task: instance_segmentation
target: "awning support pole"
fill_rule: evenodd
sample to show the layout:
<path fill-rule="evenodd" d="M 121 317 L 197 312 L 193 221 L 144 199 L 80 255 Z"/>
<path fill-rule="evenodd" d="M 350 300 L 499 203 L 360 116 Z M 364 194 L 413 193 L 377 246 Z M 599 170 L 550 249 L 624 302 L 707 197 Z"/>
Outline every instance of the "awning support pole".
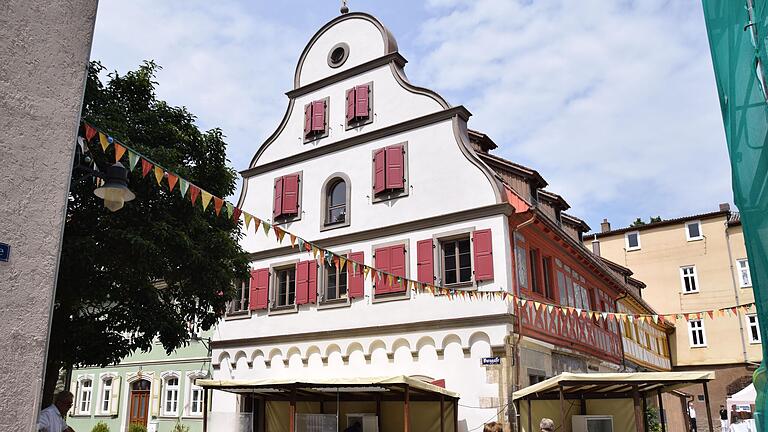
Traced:
<path fill-rule="evenodd" d="M 708 391 L 707 384 L 705 381 L 703 384 L 703 388 L 705 399 L 706 409 L 707 413 L 707 417 L 709 429 L 710 431 L 714 431 L 713 426 L 710 402 Z"/>
<path fill-rule="evenodd" d="M 207 432 L 208 420 L 208 399 L 209 389 L 205 387 L 204 391 L 203 404 L 203 432 Z"/>
<path fill-rule="evenodd" d="M 439 401 L 440 405 L 440 432 L 445 432 L 444 423 L 444 396 L 441 392 Z"/>
<path fill-rule="evenodd" d="M 644 392 L 641 396 L 642 396 L 642 400 L 643 420 L 644 432 L 649 432 L 649 427 L 647 415 L 648 410 L 647 401 L 647 396 Z"/>
<path fill-rule="evenodd" d="M 659 420 L 661 424 L 662 432 L 667 432 L 666 429 L 666 417 L 664 409 L 663 400 L 661 389 L 657 389 L 657 393 L 659 409 Z"/>
<path fill-rule="evenodd" d="M 642 406 L 641 408 L 640 396 L 637 385 L 632 385 L 632 393 L 634 408 L 635 426 L 636 432 L 644 432 Z"/>
<path fill-rule="evenodd" d="M 532 432 L 532 416 L 533 418 L 532 410 L 532 406 L 531 399 L 527 399 L 528 417 L 527 428 L 526 432 Z"/>
<path fill-rule="evenodd" d="M 559 387 L 560 412 L 560 426 L 565 425 L 565 421 L 566 413 L 565 405 L 564 392 L 562 384 L 560 384 Z M 529 420 L 531 416 L 532 417 L 531 413 L 529 413 Z"/>
<path fill-rule="evenodd" d="M 453 432 L 458 432 L 458 398 L 454 398 L 453 403 L 453 410 L 454 428 Z"/>
<path fill-rule="evenodd" d="M 290 403 L 289 410 L 289 432 L 295 432 L 295 427 L 296 405 L 296 389 L 292 390 Z"/>
<path fill-rule="evenodd" d="M 377 396 L 376 403 L 376 408 L 377 424 L 377 428 L 380 432 L 382 429 L 381 406 L 381 396 Z"/>
<path fill-rule="evenodd" d="M 410 424 L 409 401 L 410 397 L 409 393 L 409 387 L 410 386 L 406 385 L 404 391 L 404 425 L 403 432 L 410 432 Z"/>

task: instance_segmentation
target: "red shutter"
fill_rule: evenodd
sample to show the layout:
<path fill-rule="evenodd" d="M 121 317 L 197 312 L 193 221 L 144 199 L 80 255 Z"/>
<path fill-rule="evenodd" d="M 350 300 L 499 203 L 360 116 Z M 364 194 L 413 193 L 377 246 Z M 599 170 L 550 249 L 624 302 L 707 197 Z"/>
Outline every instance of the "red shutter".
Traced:
<path fill-rule="evenodd" d="M 323 132 L 325 129 L 325 101 L 318 101 L 312 102 L 312 115 L 311 130 Z"/>
<path fill-rule="evenodd" d="M 355 88 L 346 90 L 346 118 L 348 122 L 352 121 L 355 116 Z"/>
<path fill-rule="evenodd" d="M 304 261 L 296 264 L 296 274 L 295 278 L 296 294 L 296 304 L 305 304 L 308 302 L 309 292 L 309 261 Z"/>
<path fill-rule="evenodd" d="M 269 270 L 268 268 L 251 271 L 250 302 L 250 310 L 260 310 L 267 309 L 268 302 L 269 282 Z"/>
<path fill-rule="evenodd" d="M 273 211 L 273 218 L 277 218 L 283 214 L 282 210 L 283 208 L 283 177 L 279 177 L 275 179 L 274 186 Z"/>
<path fill-rule="evenodd" d="M 383 247 L 374 251 L 375 257 L 374 267 L 378 270 L 386 272 L 390 272 L 390 248 Z M 390 288 L 387 282 L 387 276 L 383 275 L 383 279 L 379 279 L 377 274 L 375 286 L 375 294 L 381 294 L 388 293 Z"/>
<path fill-rule="evenodd" d="M 313 304 L 317 302 L 317 271 L 318 265 L 316 260 L 309 260 L 311 261 L 306 261 L 308 266 L 308 302 Z"/>
<path fill-rule="evenodd" d="M 312 104 L 308 104 L 305 108 L 304 129 L 304 137 L 307 137 L 311 130 L 312 120 Z"/>
<path fill-rule="evenodd" d="M 373 189 L 375 195 L 385 190 L 385 174 L 386 170 L 385 157 L 385 149 L 379 149 L 374 152 L 373 166 L 374 164 L 374 176 Z"/>
<path fill-rule="evenodd" d="M 430 240 L 422 240 L 417 242 L 417 280 L 423 283 L 434 284 L 433 244 L 433 240 L 429 239 Z"/>
<path fill-rule="evenodd" d="M 404 148 L 401 144 L 396 146 L 391 146 L 386 148 L 386 178 L 385 187 L 388 189 L 402 189 L 404 186 Z"/>
<path fill-rule="evenodd" d="M 283 176 L 282 193 L 282 214 L 286 215 L 291 215 L 298 214 L 299 206 L 298 202 L 299 192 L 299 173 Z"/>
<path fill-rule="evenodd" d="M 475 281 L 486 281 L 493 280 L 494 273 L 493 268 L 492 239 L 491 229 L 485 229 L 483 230 L 478 230 L 473 232 L 474 264 Z"/>
<path fill-rule="evenodd" d="M 353 261 L 358 263 L 357 272 L 353 271 L 353 265 L 349 262 L 347 263 L 348 287 L 348 294 L 349 298 L 356 298 L 364 296 L 364 282 L 365 278 L 363 273 L 364 253 L 362 252 L 354 252 L 349 254 L 349 260 Z"/>
<path fill-rule="evenodd" d="M 359 118 L 369 118 L 369 85 L 358 85 L 355 90 L 355 116 Z"/>
<path fill-rule="evenodd" d="M 402 245 L 399 245 L 390 247 L 390 272 L 395 276 L 400 276 L 401 278 L 405 278 L 405 268 L 406 264 L 405 247 Z M 401 292 L 405 291 L 407 285 L 404 281 L 399 284 L 393 277 L 393 282 L 389 292 Z"/>

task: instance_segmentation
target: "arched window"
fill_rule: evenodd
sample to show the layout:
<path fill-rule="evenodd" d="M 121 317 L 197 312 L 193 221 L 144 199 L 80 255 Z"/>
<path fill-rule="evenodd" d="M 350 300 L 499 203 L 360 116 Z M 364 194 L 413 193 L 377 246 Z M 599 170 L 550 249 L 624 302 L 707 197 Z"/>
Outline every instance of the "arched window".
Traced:
<path fill-rule="evenodd" d="M 80 381 L 79 401 L 78 414 L 90 414 L 91 409 L 91 405 L 93 386 L 93 381 L 90 379 L 85 379 Z"/>
<path fill-rule="evenodd" d="M 165 378 L 165 387 L 163 405 L 163 414 L 167 416 L 178 415 L 179 389 L 179 378 L 173 374 Z"/>
<path fill-rule="evenodd" d="M 323 206 L 323 220 L 322 229 L 330 229 L 349 225 L 350 183 L 346 175 L 338 173 L 333 175 L 326 181 L 323 189 L 324 193 Z"/>
<path fill-rule="evenodd" d="M 111 406 L 113 394 L 113 383 L 114 381 L 112 376 L 104 376 L 101 381 L 101 402 L 100 409 L 102 414 L 106 414 L 110 413 L 112 406 Z"/>

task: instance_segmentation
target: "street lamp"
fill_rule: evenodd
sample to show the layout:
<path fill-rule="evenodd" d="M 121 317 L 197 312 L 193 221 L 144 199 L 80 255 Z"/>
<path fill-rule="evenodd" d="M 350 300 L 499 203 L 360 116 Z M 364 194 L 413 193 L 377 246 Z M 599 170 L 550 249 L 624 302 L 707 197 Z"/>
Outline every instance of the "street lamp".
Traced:
<path fill-rule="evenodd" d="M 111 211 L 114 212 L 122 208 L 125 202 L 133 200 L 135 195 L 127 186 L 128 182 L 126 169 L 119 161 L 106 168 L 106 173 L 101 173 L 105 178 L 105 183 L 100 187 L 94 190 L 94 194 L 98 197 L 104 199 L 104 206 Z"/>

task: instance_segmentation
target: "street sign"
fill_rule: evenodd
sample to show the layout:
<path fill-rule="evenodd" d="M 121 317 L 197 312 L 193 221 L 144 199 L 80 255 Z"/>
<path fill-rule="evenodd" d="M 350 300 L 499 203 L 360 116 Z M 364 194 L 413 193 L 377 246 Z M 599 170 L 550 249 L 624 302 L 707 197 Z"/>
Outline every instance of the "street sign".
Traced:
<path fill-rule="evenodd" d="M 8 262 L 9 261 L 10 249 L 10 245 L 4 243 L 0 243 L 0 261 L 4 262 Z"/>
<path fill-rule="evenodd" d="M 499 356 L 495 356 L 497 357 L 483 357 L 481 360 L 481 364 L 484 365 L 498 365 L 502 362 Z"/>

